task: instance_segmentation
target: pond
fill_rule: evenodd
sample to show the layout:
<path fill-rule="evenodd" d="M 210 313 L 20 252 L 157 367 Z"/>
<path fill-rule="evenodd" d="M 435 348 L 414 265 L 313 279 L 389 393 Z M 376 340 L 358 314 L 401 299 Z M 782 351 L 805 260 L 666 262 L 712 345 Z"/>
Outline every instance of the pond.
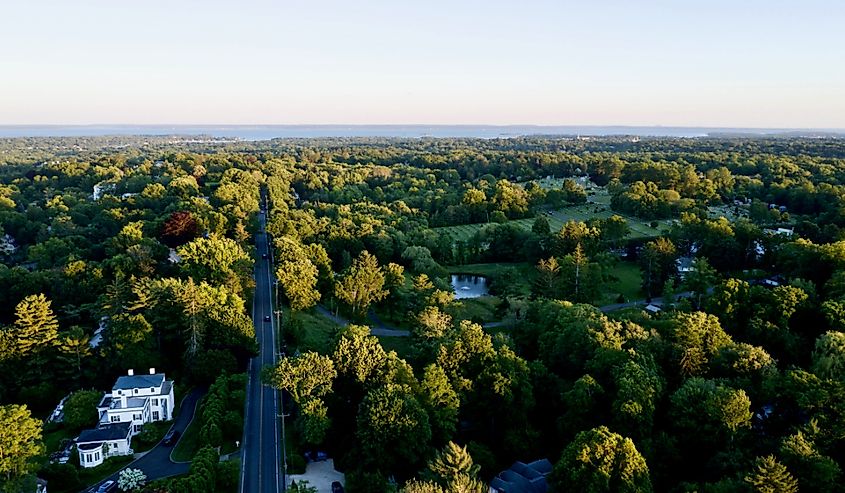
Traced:
<path fill-rule="evenodd" d="M 488 291 L 487 278 L 483 276 L 464 274 L 451 274 L 451 283 L 452 287 L 455 292 L 455 298 L 460 299 L 475 298 L 488 295 Z"/>

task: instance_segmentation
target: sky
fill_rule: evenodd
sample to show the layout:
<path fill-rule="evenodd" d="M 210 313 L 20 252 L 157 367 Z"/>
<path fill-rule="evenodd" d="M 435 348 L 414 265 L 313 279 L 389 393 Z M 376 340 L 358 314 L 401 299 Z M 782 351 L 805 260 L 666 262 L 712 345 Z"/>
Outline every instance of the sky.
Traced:
<path fill-rule="evenodd" d="M 85 0 L 3 0 L 0 15 L 0 124 L 428 124 L 641 125 L 845 129 L 845 2 L 838 0 L 710 0 L 453 1 L 189 0 L 99 1 Z"/>

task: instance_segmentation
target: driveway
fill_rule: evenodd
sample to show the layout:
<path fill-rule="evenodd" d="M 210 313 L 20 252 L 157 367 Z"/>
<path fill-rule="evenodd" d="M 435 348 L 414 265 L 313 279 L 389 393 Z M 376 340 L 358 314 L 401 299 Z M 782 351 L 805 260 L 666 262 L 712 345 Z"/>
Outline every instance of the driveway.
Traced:
<path fill-rule="evenodd" d="M 174 446 L 165 446 L 159 443 L 144 455 L 121 469 L 134 468 L 141 469 L 146 475 L 148 481 L 188 473 L 190 462 L 175 463 L 169 458 Z M 208 390 L 204 388 L 195 388 L 184 397 L 180 405 L 180 411 L 170 428 L 183 434 L 193 418 L 198 404 Z M 120 471 L 119 471 L 82 491 L 95 491 L 98 486 L 107 480 L 117 481 Z"/>
<path fill-rule="evenodd" d="M 332 493 L 331 483 L 335 481 L 345 484 L 345 479 L 344 474 L 335 470 L 332 458 L 327 460 L 316 462 L 309 462 L 306 467 L 306 473 L 299 475 L 288 475 L 289 481 L 294 481 L 298 484 L 303 480 L 308 482 L 309 486 L 315 487 L 318 493 Z"/>

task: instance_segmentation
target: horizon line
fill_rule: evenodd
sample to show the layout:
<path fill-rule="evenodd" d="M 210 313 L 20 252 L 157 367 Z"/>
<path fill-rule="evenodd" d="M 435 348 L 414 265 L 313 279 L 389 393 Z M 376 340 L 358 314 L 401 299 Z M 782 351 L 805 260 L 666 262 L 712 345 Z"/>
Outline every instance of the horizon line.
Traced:
<path fill-rule="evenodd" d="M 845 127 L 781 126 L 708 125 L 697 125 L 685 124 L 681 125 L 659 124 L 565 124 L 511 123 L 504 124 L 498 123 L 169 123 L 162 123 L 0 123 L 0 127 L 143 127 L 294 127 L 477 127 L 506 128 L 510 127 L 545 128 L 577 127 L 584 128 L 625 128 L 640 129 L 661 128 L 684 129 L 766 130 L 789 131 L 814 131 L 845 132 Z"/>

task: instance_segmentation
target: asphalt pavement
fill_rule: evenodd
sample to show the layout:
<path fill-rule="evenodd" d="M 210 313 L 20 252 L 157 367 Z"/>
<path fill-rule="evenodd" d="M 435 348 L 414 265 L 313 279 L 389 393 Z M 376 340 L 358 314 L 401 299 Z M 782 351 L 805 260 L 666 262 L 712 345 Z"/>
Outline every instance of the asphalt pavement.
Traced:
<path fill-rule="evenodd" d="M 268 246 L 268 238 L 265 231 L 266 219 L 264 214 L 259 214 L 260 231 L 255 236 L 255 243 L 258 255 L 255 267 L 255 288 L 253 314 L 256 336 L 260 347 L 258 355 L 249 362 L 243 445 L 242 443 L 242 466 L 239 491 L 246 493 L 276 493 L 283 488 L 283 476 L 282 455 L 280 449 L 281 437 L 280 408 L 277 391 L 271 387 L 263 385 L 261 381 L 261 370 L 266 367 L 275 365 L 277 358 L 276 318 L 273 312 L 271 289 L 273 289 L 272 261 Z M 268 254 L 268 258 L 262 258 L 263 254 Z M 269 317 L 269 321 L 265 321 L 265 317 Z"/>

